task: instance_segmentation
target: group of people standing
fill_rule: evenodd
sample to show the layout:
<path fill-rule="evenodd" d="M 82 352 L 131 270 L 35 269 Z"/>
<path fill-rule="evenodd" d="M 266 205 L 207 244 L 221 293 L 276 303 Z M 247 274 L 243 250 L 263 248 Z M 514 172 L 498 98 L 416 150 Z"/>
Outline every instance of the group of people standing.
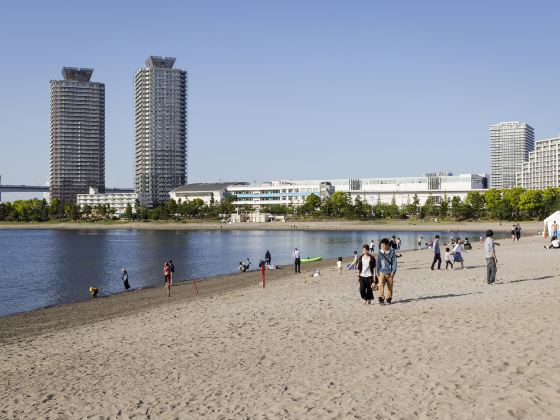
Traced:
<path fill-rule="evenodd" d="M 391 304 L 393 295 L 394 278 L 397 270 L 397 257 L 395 249 L 391 245 L 389 239 L 385 238 L 379 242 L 379 249 L 376 259 L 374 250 L 367 244 L 363 245 L 362 250 L 362 255 L 358 257 L 356 253 L 355 261 L 356 261 L 355 267 L 358 279 L 360 295 L 365 304 L 370 304 L 374 298 L 373 292 L 376 290 L 378 295 L 378 302 L 381 304 Z"/>
<path fill-rule="evenodd" d="M 433 253 L 433 260 L 431 266 L 431 270 L 435 270 L 436 264 L 437 262 L 437 270 L 441 269 L 442 260 L 441 255 L 441 245 L 446 246 L 445 250 L 444 259 L 446 264 L 445 269 L 454 268 L 453 263 L 460 263 L 463 270 L 465 268 L 463 254 L 467 248 L 471 250 L 471 246 L 467 238 L 464 241 L 460 238 L 452 238 L 449 244 L 440 244 L 440 235 L 435 235 L 434 239 L 429 247 Z"/>

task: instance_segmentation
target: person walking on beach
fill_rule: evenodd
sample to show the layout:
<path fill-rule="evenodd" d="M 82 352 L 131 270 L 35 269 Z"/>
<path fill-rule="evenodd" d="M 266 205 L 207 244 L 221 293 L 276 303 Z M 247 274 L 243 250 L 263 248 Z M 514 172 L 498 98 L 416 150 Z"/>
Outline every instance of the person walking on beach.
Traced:
<path fill-rule="evenodd" d="M 551 226 L 552 233 L 552 237 L 558 237 L 558 233 L 559 226 L 555 220 Z"/>
<path fill-rule="evenodd" d="M 164 263 L 163 271 L 165 282 L 166 287 L 168 292 L 168 297 L 170 297 L 171 279 L 171 269 L 168 261 Z"/>
<path fill-rule="evenodd" d="M 360 294 L 361 298 L 364 300 L 364 304 L 371 304 L 371 301 L 374 297 L 372 287 L 375 270 L 376 261 L 374 256 L 370 254 L 370 248 L 366 243 L 362 249 L 362 256 L 358 260 L 358 279 Z"/>
<path fill-rule="evenodd" d="M 517 242 L 519 242 L 521 235 L 521 227 L 519 223 L 517 223 L 517 225 L 515 227 L 515 234 Z"/>
<path fill-rule="evenodd" d="M 495 251 L 495 245 L 499 245 L 499 243 L 494 242 L 493 237 L 494 234 L 492 230 L 486 230 L 486 239 L 484 244 L 484 248 L 485 256 L 487 263 L 487 284 L 490 285 L 494 284 L 496 280 L 497 266 L 497 259 Z"/>
<path fill-rule="evenodd" d="M 450 250 L 450 248 L 446 248 L 445 251 L 445 256 L 444 258 L 446 265 L 445 269 L 447 270 L 449 266 L 453 269 L 453 261 L 451 257 Z"/>
<path fill-rule="evenodd" d="M 271 265 L 271 254 L 269 250 L 267 250 L 265 256 L 265 263 L 267 266 Z"/>
<path fill-rule="evenodd" d="M 375 246 L 375 241 L 372 239 L 370 243 L 369 248 L 371 254 L 374 254 Z"/>
<path fill-rule="evenodd" d="M 462 254 L 465 250 L 462 241 L 458 238 L 457 237 L 457 241 L 453 249 L 453 258 L 455 263 L 460 262 L 461 264 L 461 268 L 465 269 L 464 264 L 464 260 Z"/>
<path fill-rule="evenodd" d="M 432 245 L 432 250 L 434 254 L 434 256 L 433 261 L 431 266 L 431 270 L 434 270 L 434 267 L 437 261 L 438 264 L 437 269 L 440 270 L 441 268 L 441 261 L 442 263 L 440 248 L 440 240 L 439 242 L 440 236 L 436 234 Z"/>
<path fill-rule="evenodd" d="M 122 279 L 125 290 L 127 290 L 130 288 L 129 281 L 129 277 L 126 268 L 123 268 L 122 271 Z"/>
<path fill-rule="evenodd" d="M 173 278 L 175 270 L 175 268 L 172 260 L 169 260 L 170 271 L 171 277 L 170 276 L 171 280 L 171 284 L 173 282 Z"/>
<path fill-rule="evenodd" d="M 512 241 L 513 242 L 515 242 L 516 238 L 516 227 L 515 223 L 512 227 L 511 233 Z"/>
<path fill-rule="evenodd" d="M 353 262 L 347 265 L 347 270 L 355 270 L 357 269 L 358 259 L 359 257 L 357 251 L 353 251 L 354 259 L 353 257 Z"/>
<path fill-rule="evenodd" d="M 385 303 L 390 304 L 392 303 L 394 281 L 394 277 L 397 270 L 397 259 L 395 251 L 390 245 L 389 239 L 385 238 L 380 241 L 380 244 L 376 266 L 376 269 L 379 280 L 378 291 L 378 301 L 381 305 Z M 387 287 L 387 294 L 385 297 L 385 284 Z"/>
<path fill-rule="evenodd" d="M 422 246 L 422 244 L 423 236 L 419 236 L 418 239 L 418 247 L 421 248 Z"/>
<path fill-rule="evenodd" d="M 301 261 L 300 252 L 297 247 L 295 249 L 293 252 L 292 256 L 294 260 L 294 265 L 295 273 L 301 273 Z"/>

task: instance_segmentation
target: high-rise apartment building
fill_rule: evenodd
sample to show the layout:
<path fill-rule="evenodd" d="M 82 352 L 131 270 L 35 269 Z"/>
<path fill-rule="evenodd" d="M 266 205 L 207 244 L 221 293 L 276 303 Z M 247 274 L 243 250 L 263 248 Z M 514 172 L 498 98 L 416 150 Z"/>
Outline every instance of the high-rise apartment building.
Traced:
<path fill-rule="evenodd" d="M 50 197 L 66 201 L 76 201 L 77 194 L 87 193 L 91 186 L 102 192 L 105 190 L 105 84 L 89 81 L 94 69 L 63 67 L 62 72 L 63 80 L 51 80 L 51 132 L 50 155 Z"/>
<path fill-rule="evenodd" d="M 550 187 L 555 188 L 560 187 L 560 137 L 535 142 L 535 151 L 530 152 L 527 162 L 524 162 L 521 169 L 517 174 L 516 185 L 526 189 L 542 189 Z"/>
<path fill-rule="evenodd" d="M 135 193 L 148 193 L 154 203 L 169 199 L 169 192 L 187 183 L 187 71 L 174 68 L 175 58 L 149 56 L 146 62 L 146 67 L 137 70 L 135 77 Z"/>
<path fill-rule="evenodd" d="M 500 189 L 511 188 L 516 185 L 516 175 L 521 169 L 523 164 L 528 158 L 529 154 L 534 148 L 534 130 L 530 125 L 520 122 L 505 122 L 496 124 L 490 126 L 490 146 L 491 174 L 490 181 L 491 187 Z"/>

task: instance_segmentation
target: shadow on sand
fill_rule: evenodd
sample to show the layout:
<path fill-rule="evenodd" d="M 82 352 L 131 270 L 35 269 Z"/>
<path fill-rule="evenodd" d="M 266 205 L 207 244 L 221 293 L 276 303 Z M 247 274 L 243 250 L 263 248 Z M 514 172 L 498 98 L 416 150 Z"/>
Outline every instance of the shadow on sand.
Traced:
<path fill-rule="evenodd" d="M 397 301 L 392 304 L 395 304 L 408 303 L 428 300 L 439 299 L 443 299 L 459 297 L 470 295 L 479 294 L 483 293 L 481 292 L 471 292 L 473 293 L 453 294 L 439 295 L 431 296 L 427 296 L 423 297 L 406 299 Z"/>
<path fill-rule="evenodd" d="M 496 283 L 497 285 L 501 284 L 520 283 L 518 282 L 536 281 L 543 280 L 547 279 L 556 277 L 555 276 L 547 275 L 549 276 L 545 276 L 534 278 L 521 279 L 508 281 L 502 281 L 498 283 Z"/>

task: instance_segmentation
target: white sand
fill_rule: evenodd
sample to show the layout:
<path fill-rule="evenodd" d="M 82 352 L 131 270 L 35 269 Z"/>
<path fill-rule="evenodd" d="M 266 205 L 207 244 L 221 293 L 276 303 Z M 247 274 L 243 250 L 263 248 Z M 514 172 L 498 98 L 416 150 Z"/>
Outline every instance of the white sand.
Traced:
<path fill-rule="evenodd" d="M 236 291 L 231 294 L 147 309 L 143 314 L 105 320 L 86 328 L 75 328 L 49 333 L 0 345 L 0 418 L 182 418 L 353 418 L 560 418 L 560 276 L 560 251 L 544 251 L 542 239 L 532 238 L 513 245 L 506 241 L 497 249 L 499 260 L 498 282 L 494 287 L 485 284 L 485 263 L 479 243 L 465 257 L 467 270 L 430 272 L 430 251 L 411 252 L 400 258 L 393 306 L 362 305 L 354 276 L 347 272 L 340 275 L 333 269 L 314 279 L 289 273 L 263 290 L 256 283 L 253 289 Z"/>

